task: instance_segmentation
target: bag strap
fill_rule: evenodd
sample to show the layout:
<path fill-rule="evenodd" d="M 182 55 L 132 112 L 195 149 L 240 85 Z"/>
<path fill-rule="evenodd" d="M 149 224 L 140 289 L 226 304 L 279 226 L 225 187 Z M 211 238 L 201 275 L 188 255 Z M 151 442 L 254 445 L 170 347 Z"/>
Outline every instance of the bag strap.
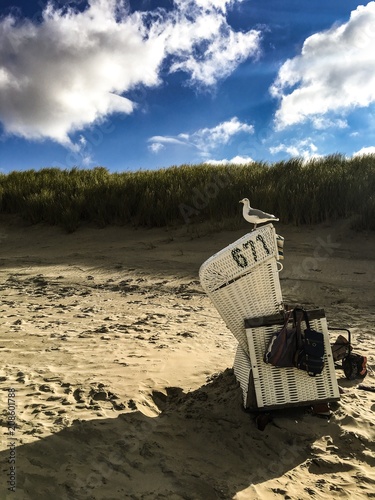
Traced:
<path fill-rule="evenodd" d="M 299 323 L 301 323 L 302 319 L 302 315 L 307 327 L 305 328 L 310 329 L 310 325 L 307 312 L 304 308 L 300 307 L 295 307 L 293 310 L 293 315 L 295 324 L 297 324 L 297 319 L 296 321 L 297 313 L 298 312 L 302 313 L 299 316 Z"/>
<path fill-rule="evenodd" d="M 294 326 L 296 330 L 296 348 L 298 349 L 302 347 L 302 334 L 301 327 L 302 315 L 303 309 L 299 307 L 295 307 L 293 310 L 293 318 Z M 296 314 L 299 312 L 301 314 Z"/>
<path fill-rule="evenodd" d="M 302 309 L 303 313 L 304 320 L 306 324 L 306 328 L 309 329 L 310 329 L 310 325 L 308 317 L 308 314 L 306 310 L 304 309 Z"/>
<path fill-rule="evenodd" d="M 287 327 L 287 325 L 291 318 L 294 311 L 295 310 L 288 310 L 284 312 L 284 327 Z"/>

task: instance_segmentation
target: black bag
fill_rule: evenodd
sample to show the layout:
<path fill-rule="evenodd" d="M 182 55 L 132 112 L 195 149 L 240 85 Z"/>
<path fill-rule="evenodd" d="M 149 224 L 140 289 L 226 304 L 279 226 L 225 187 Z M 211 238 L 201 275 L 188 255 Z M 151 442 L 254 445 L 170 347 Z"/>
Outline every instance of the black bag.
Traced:
<path fill-rule="evenodd" d="M 308 318 L 307 312 L 303 309 L 296 308 L 294 311 L 297 334 L 297 338 L 298 348 L 295 356 L 294 365 L 299 369 L 306 371 L 309 376 L 315 376 L 321 373 L 324 367 L 324 338 L 323 333 L 311 329 Z M 306 324 L 306 328 L 302 334 L 301 330 L 301 313 Z M 297 312 L 300 312 L 299 317 L 296 317 Z"/>
<path fill-rule="evenodd" d="M 278 367 L 294 367 L 294 359 L 297 347 L 296 330 L 295 326 L 288 328 L 288 323 L 292 316 L 292 311 L 288 311 L 285 315 L 285 319 L 283 327 L 272 335 L 263 358 L 265 363 Z"/>
<path fill-rule="evenodd" d="M 367 360 L 366 356 L 358 355 L 360 354 L 351 353 L 345 357 L 342 361 L 342 365 L 345 375 L 348 380 L 353 380 L 357 378 L 364 378 L 367 373 Z"/>

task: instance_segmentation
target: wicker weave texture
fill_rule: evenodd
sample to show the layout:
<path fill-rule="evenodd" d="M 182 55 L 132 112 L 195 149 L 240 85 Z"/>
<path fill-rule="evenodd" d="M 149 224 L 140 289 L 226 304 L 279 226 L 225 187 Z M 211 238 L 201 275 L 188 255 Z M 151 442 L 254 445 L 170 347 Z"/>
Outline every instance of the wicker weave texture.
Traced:
<path fill-rule="evenodd" d="M 304 371 L 294 368 L 277 368 L 263 362 L 263 356 L 271 336 L 275 330 L 275 326 L 252 328 L 246 330 L 250 353 L 251 366 L 253 373 L 257 405 L 259 409 L 271 406 L 281 406 L 299 403 L 331 399 L 338 400 L 340 396 L 336 377 L 331 349 L 327 323 L 325 318 L 310 321 L 312 328 L 322 332 L 324 336 L 325 352 L 325 365 L 322 373 L 315 377 L 311 377 Z"/>
<path fill-rule="evenodd" d="M 273 224 L 268 224 L 247 234 L 211 257 L 202 264 L 199 273 L 201 284 L 204 290 L 208 293 L 226 285 L 236 279 L 250 271 L 254 268 L 268 260 L 274 258 L 278 259 L 279 255 L 277 246 L 276 233 Z"/>
<path fill-rule="evenodd" d="M 277 270 L 277 261 L 274 257 L 269 260 L 259 265 L 245 275 L 228 285 L 214 291 L 207 293 L 223 319 L 226 325 L 234 335 L 244 351 L 249 355 L 249 350 L 244 323 L 244 319 L 271 315 L 279 312 L 282 304 L 282 297 L 278 271 Z"/>
<path fill-rule="evenodd" d="M 239 383 L 242 390 L 243 396 L 243 402 L 245 409 L 247 405 L 247 396 L 249 388 L 249 380 L 251 368 L 250 360 L 248 355 L 239 344 L 236 351 L 235 358 L 233 368 L 236 378 Z"/>

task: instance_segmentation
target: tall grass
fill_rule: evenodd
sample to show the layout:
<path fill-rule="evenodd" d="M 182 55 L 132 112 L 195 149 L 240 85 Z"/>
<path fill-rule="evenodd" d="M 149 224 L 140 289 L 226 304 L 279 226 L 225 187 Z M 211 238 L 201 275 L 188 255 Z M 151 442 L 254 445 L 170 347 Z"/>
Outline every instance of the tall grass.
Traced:
<path fill-rule="evenodd" d="M 83 223 L 94 223 L 100 226 L 131 224 L 135 226 L 162 226 L 193 221 L 209 220 L 213 222 L 240 217 L 239 199 L 249 196 L 252 205 L 277 215 L 283 223 L 304 224 L 314 224 L 330 219 L 353 217 L 354 225 L 361 229 L 375 229 L 375 154 L 347 159 L 339 153 L 305 163 L 299 158 L 272 164 L 260 162 L 241 165 L 212 166 L 207 164 L 174 166 L 166 169 L 120 173 L 111 173 L 105 168 L 63 170 L 55 168 L 0 174 L 0 212 L 20 215 L 30 224 L 41 222 L 62 226 L 68 231 L 74 231 Z"/>

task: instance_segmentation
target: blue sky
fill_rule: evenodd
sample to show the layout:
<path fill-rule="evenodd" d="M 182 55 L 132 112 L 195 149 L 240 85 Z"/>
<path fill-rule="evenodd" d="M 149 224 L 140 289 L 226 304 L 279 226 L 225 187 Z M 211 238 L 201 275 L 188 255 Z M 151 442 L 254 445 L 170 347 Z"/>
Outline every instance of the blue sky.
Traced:
<path fill-rule="evenodd" d="M 159 0 L 121 1 L 117 0 L 1 0 L 0 9 L 0 172 L 57 166 L 63 168 L 104 166 L 113 171 L 152 169 L 184 164 L 263 161 L 272 162 L 297 156 L 307 159 L 339 152 L 349 156 L 375 152 L 375 2 L 317 0 L 313 2 L 302 0 Z"/>

